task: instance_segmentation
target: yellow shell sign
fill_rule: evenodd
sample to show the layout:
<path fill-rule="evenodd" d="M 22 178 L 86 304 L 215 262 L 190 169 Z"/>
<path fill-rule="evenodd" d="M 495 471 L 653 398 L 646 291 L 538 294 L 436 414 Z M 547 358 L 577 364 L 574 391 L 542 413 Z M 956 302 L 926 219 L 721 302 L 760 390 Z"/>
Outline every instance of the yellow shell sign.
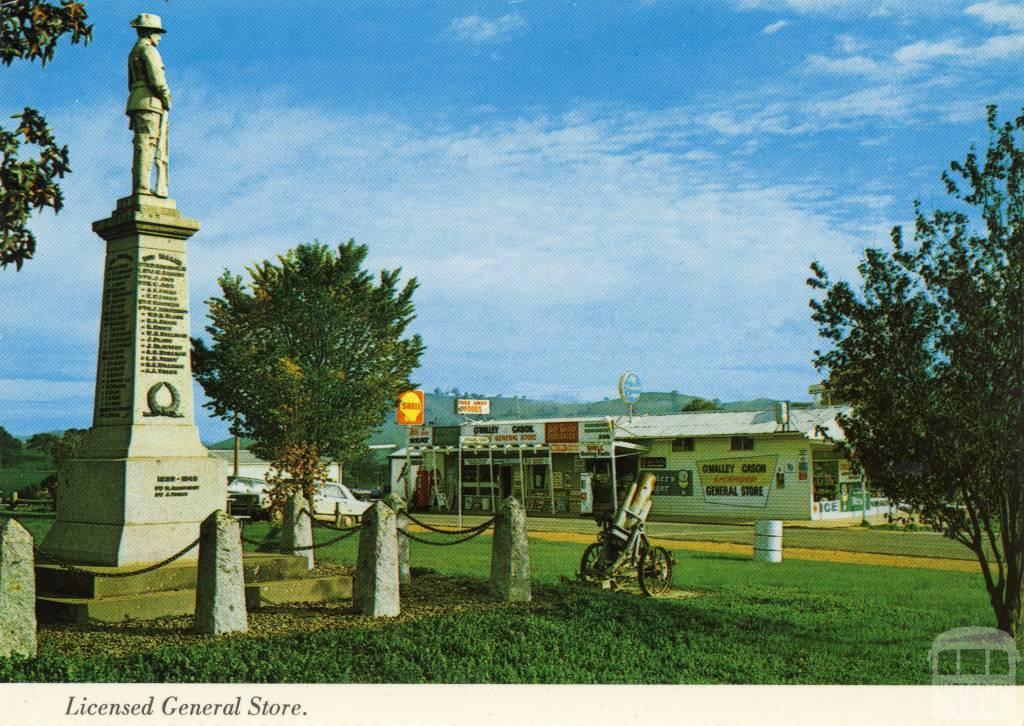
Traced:
<path fill-rule="evenodd" d="M 403 392 L 399 395 L 397 408 L 396 419 L 397 423 L 401 425 L 410 425 L 419 426 L 423 425 L 425 408 L 424 401 L 424 392 L 420 390 L 412 390 Z"/>

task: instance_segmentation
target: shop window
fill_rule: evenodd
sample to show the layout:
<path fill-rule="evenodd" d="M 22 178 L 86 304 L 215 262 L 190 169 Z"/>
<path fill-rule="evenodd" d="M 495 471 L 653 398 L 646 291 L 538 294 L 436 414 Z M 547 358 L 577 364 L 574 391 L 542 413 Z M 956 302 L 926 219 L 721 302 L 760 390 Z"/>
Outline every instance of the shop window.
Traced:
<path fill-rule="evenodd" d="M 691 437 L 685 437 L 683 438 L 677 438 L 672 441 L 672 452 L 694 452 L 694 439 Z"/>
<path fill-rule="evenodd" d="M 754 449 L 754 440 L 752 437 L 740 436 L 733 436 L 731 439 L 731 450 L 736 451 L 745 451 Z"/>

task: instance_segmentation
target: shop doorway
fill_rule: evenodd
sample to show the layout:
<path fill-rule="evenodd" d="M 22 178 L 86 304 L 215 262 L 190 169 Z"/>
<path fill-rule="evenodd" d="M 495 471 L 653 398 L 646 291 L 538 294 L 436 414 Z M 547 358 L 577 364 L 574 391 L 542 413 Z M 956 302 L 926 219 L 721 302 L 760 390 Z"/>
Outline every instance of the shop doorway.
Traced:
<path fill-rule="evenodd" d="M 504 501 L 508 497 L 513 495 L 513 467 L 509 465 L 495 465 L 495 476 L 498 485 L 500 496 L 500 501 Z"/>

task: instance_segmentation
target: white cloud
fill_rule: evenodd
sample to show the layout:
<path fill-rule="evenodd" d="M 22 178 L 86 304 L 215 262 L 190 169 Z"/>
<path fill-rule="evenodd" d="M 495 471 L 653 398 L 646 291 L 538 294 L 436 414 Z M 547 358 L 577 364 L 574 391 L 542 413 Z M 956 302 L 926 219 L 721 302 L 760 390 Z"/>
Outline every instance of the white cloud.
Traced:
<path fill-rule="evenodd" d="M 990 61 L 1003 60 L 1024 55 L 1024 32 L 991 37 L 976 45 L 969 45 L 959 39 L 948 39 L 940 41 L 920 41 L 903 46 L 893 53 L 893 58 L 898 62 L 909 65 L 918 64 L 926 64 L 933 61 L 946 60 L 966 65 L 976 65 Z"/>
<path fill-rule="evenodd" d="M 784 20 L 780 20 L 766 26 L 762 29 L 762 33 L 767 34 L 774 34 L 790 24 L 789 21 Z"/>
<path fill-rule="evenodd" d="M 943 41 L 919 41 L 903 46 L 895 51 L 893 55 L 894 59 L 901 63 L 921 63 L 945 57 L 955 57 L 963 54 L 966 50 L 960 40 L 945 40 Z"/>
<path fill-rule="evenodd" d="M 916 104 L 916 91 L 910 88 L 894 84 L 888 84 L 879 86 L 863 88 L 840 96 L 815 100 L 807 103 L 807 111 L 824 119 L 834 118 L 847 120 L 869 118 L 881 118 L 891 120 L 909 119 L 913 117 Z"/>
<path fill-rule="evenodd" d="M 990 24 L 1005 25 L 1015 29 L 1024 29 L 1024 7 L 996 2 L 984 2 L 969 6 L 965 11 L 968 14 L 977 16 L 983 21 Z"/>
<path fill-rule="evenodd" d="M 814 72 L 819 72 L 842 75 L 858 75 L 869 76 L 878 75 L 882 70 L 882 66 L 874 60 L 868 57 L 857 55 L 835 58 L 815 54 L 808 57 L 805 62 L 807 70 Z"/>
<path fill-rule="evenodd" d="M 735 0 L 736 6 L 742 10 L 790 10 L 798 13 L 836 16 L 841 17 L 862 16 L 881 17 L 944 14 L 952 11 L 957 6 L 957 0 Z"/>
<path fill-rule="evenodd" d="M 525 20 L 518 14 L 507 14 L 498 18 L 490 19 L 475 15 L 466 16 L 453 19 L 448 26 L 448 31 L 460 39 L 475 43 L 480 43 L 498 40 L 507 35 L 526 26 Z"/>
<path fill-rule="evenodd" d="M 853 54 L 865 49 L 868 47 L 866 43 L 860 41 L 852 35 L 844 33 L 835 36 L 836 46 L 839 51 L 845 54 Z"/>
<path fill-rule="evenodd" d="M 370 246 L 369 268 L 398 267 L 419 279 L 416 328 L 429 346 L 420 378 L 426 383 L 514 392 L 519 381 L 583 396 L 639 357 L 672 388 L 714 390 L 724 397 L 749 395 L 758 374 L 733 375 L 725 369 L 747 364 L 792 366 L 780 388 L 800 389 L 813 374 L 806 362 L 813 338 L 803 281 L 809 259 L 852 260 L 858 241 L 832 224 L 819 190 L 760 182 L 725 163 L 707 165 L 716 152 L 680 141 L 718 125 L 725 136 L 794 130 L 783 109 L 770 106 L 728 119 L 677 108 L 660 114 L 579 112 L 492 122 L 469 130 L 418 129 L 387 119 L 265 101 L 253 109 L 248 99 L 195 95 L 179 103 L 172 133 L 171 191 L 183 213 L 199 219 L 204 227 L 188 245 L 193 334 L 203 331 L 206 298 L 216 292 L 215 279 L 224 267 L 240 273 L 247 265 L 314 238 L 333 245 L 351 237 Z M 69 199 L 98 200 L 50 220 L 33 276 L 16 275 L 0 292 L 0 307 L 16 306 L 32 323 L 31 334 L 52 336 L 55 348 L 94 355 L 103 245 L 89 230 L 89 220 L 108 214 L 126 179 L 130 146 L 121 129 L 107 129 L 120 108 L 80 109 L 62 138 L 73 148 L 93 147 L 94 163 L 80 163 L 65 184 Z M 41 282 L 64 267 L 74 271 L 58 276 L 61 300 L 53 306 L 54 285 Z M 673 339 L 691 340 L 681 357 Z M 769 290 L 773 306 L 762 305 Z"/>

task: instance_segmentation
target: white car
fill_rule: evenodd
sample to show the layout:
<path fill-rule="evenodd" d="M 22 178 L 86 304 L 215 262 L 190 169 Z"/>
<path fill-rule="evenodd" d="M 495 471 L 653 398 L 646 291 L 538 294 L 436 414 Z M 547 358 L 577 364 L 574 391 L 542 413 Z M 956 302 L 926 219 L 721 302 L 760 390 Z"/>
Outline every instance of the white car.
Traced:
<path fill-rule="evenodd" d="M 229 507 L 232 514 L 259 518 L 270 518 L 272 502 L 269 494 L 271 487 L 267 482 L 259 479 L 243 477 L 232 477 L 227 486 Z M 351 523 L 361 518 L 372 503 L 358 500 L 347 487 L 341 484 L 327 483 L 318 491 L 313 500 L 314 515 L 319 519 L 328 519 Z"/>
<path fill-rule="evenodd" d="M 326 483 L 315 495 L 313 501 L 314 514 L 318 518 L 328 518 L 345 523 L 350 523 L 360 519 L 373 503 L 357 499 L 344 484 Z"/>
<path fill-rule="evenodd" d="M 228 510 L 232 515 L 256 518 L 269 516 L 271 501 L 269 495 L 269 485 L 264 480 L 246 477 L 230 477 L 227 484 Z"/>

